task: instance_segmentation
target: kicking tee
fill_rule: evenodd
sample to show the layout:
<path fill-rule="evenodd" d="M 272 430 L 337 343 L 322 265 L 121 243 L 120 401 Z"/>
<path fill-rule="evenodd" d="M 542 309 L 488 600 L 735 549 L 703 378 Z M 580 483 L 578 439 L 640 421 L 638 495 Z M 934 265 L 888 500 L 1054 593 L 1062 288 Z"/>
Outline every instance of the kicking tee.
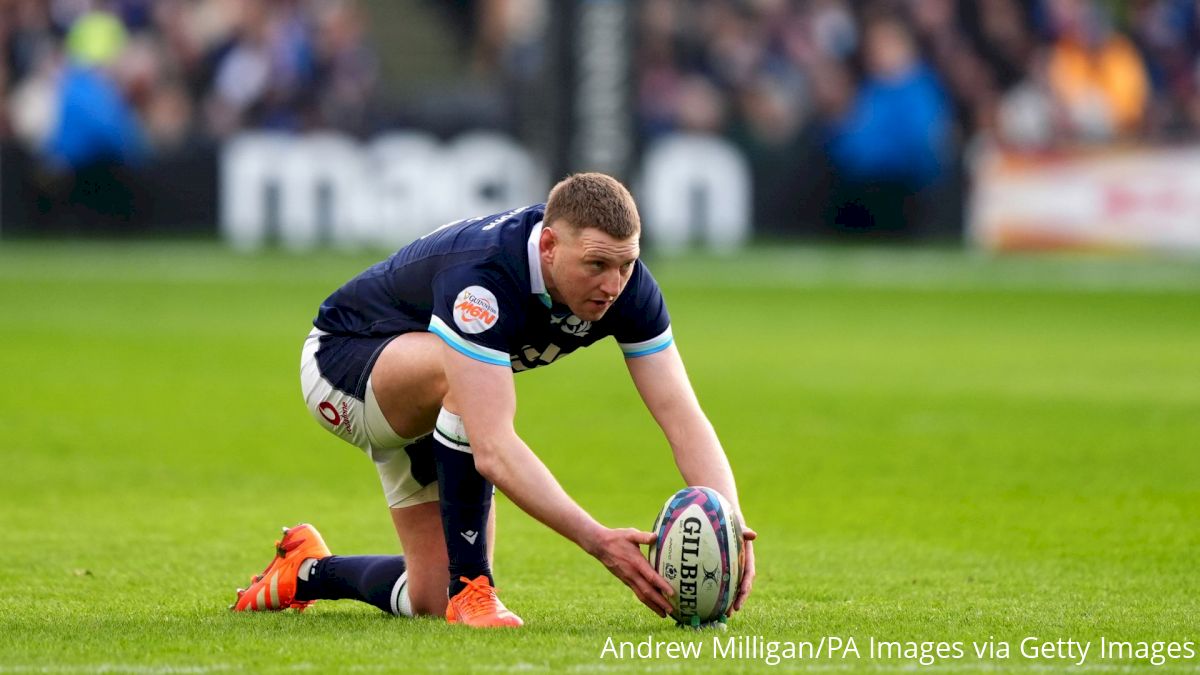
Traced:
<path fill-rule="evenodd" d="M 581 320 L 564 305 L 553 302 L 546 291 L 538 251 L 545 204 L 537 204 L 502 213 L 453 222 L 417 240 L 350 280 L 322 303 L 313 325 L 329 337 L 362 338 L 370 357 L 355 368 L 333 362 L 334 349 L 323 364 L 321 351 L 316 354 L 320 367 L 338 388 L 361 397 L 367 374 L 388 339 L 407 332 L 433 332 L 458 352 L 485 363 L 509 367 L 516 372 L 547 365 L 578 349 L 612 335 L 628 359 L 661 351 L 673 342 L 669 317 L 658 285 L 640 259 L 636 262 L 629 282 L 602 318 L 595 322 Z"/>

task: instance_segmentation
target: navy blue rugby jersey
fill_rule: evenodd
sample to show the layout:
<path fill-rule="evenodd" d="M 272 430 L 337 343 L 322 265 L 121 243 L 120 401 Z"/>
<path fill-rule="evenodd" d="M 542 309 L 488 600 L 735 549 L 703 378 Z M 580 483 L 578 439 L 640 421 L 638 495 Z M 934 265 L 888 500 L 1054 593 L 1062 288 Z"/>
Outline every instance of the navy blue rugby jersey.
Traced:
<path fill-rule="evenodd" d="M 542 366 L 612 335 L 627 358 L 647 355 L 663 350 L 673 342 L 669 316 L 657 283 L 639 259 L 628 284 L 599 322 L 582 321 L 564 305 L 553 303 L 546 291 L 537 249 L 545 206 L 538 204 L 502 213 L 453 222 L 417 240 L 352 279 L 324 301 L 313 324 L 330 334 L 363 337 L 383 337 L 418 331 L 434 332 L 457 351 L 477 360 L 521 371 Z"/>

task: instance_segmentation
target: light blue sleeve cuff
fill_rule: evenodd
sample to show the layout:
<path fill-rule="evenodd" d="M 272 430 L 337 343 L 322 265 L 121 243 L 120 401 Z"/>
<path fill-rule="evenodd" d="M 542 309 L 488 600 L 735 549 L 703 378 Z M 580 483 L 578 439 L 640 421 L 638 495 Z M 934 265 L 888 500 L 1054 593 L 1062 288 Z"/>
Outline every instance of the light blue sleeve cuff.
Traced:
<path fill-rule="evenodd" d="M 633 343 L 618 343 L 624 354 L 625 358 L 634 358 L 653 354 L 663 350 L 673 344 L 673 336 L 671 327 L 669 325 L 665 331 L 658 336 L 649 340 Z"/>
<path fill-rule="evenodd" d="M 486 363 L 511 368 L 511 359 L 507 353 L 475 344 L 466 340 L 459 335 L 437 316 L 433 315 L 430 320 L 429 331 L 442 339 L 451 347 L 457 351 L 473 359 Z"/>

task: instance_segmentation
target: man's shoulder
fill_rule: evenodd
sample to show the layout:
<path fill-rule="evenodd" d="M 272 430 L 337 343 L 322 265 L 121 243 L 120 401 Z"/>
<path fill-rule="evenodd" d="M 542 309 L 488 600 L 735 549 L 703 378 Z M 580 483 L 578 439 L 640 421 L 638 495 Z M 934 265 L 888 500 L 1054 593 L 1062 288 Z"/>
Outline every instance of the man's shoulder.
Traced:
<path fill-rule="evenodd" d="M 643 260 L 639 258 L 635 263 L 634 271 L 630 278 L 629 287 L 632 292 L 631 296 L 641 301 L 656 297 L 661 296 L 661 290 L 656 280 Z"/>
<path fill-rule="evenodd" d="M 490 258 L 525 257 L 526 243 L 530 233 L 542 217 L 544 205 L 536 204 L 503 212 L 453 221 L 422 237 L 397 253 L 398 257 L 415 258 L 434 256 L 452 256 L 455 262 L 477 260 L 484 261 Z"/>
<path fill-rule="evenodd" d="M 531 288 L 529 257 L 530 239 L 535 228 L 541 221 L 544 205 L 536 204 L 500 213 L 454 223 L 431 235 L 437 239 L 426 253 L 438 256 L 441 260 L 435 274 L 438 286 L 445 292 L 457 291 L 478 285 L 498 295 L 516 299 L 528 294 Z"/>
<path fill-rule="evenodd" d="M 389 262 L 389 269 L 396 270 L 413 265 L 444 267 L 486 262 L 490 259 L 517 255 L 524 257 L 525 244 L 529 233 L 541 218 L 541 205 L 537 204 L 504 212 L 452 221 L 426 234 L 402 248 L 392 255 Z"/>

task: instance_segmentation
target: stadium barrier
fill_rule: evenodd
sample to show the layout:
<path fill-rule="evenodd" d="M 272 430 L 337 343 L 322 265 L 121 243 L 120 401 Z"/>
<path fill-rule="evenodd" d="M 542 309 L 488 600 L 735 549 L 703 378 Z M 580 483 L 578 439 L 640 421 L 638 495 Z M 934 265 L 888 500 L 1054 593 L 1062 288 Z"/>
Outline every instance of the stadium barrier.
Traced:
<path fill-rule="evenodd" d="M 1200 252 L 1200 147 L 1164 148 L 1094 149 L 1036 155 L 1012 153 L 992 148 L 982 151 L 973 163 L 974 187 L 968 210 L 968 237 L 980 248 L 996 251 L 1062 249 Z"/>
<path fill-rule="evenodd" d="M 215 144 L 199 143 L 157 156 L 150 162 L 131 167 L 99 167 L 74 174 L 54 170 L 26 148 L 16 143 L 0 143 L 0 239 L 104 237 L 169 238 L 214 237 L 218 220 L 218 151 Z"/>
<path fill-rule="evenodd" d="M 502 211 L 520 205 L 544 200 L 551 181 L 529 151 L 501 134 L 471 131 L 444 144 L 428 133 L 411 131 L 386 134 L 363 145 L 348 136 L 326 133 L 298 136 L 264 133 L 243 134 L 225 145 L 220 160 L 220 231 L 224 240 L 239 249 L 251 250 L 276 242 L 289 249 L 306 250 L 326 244 L 344 248 L 399 247 L 445 223 L 468 216 Z M 721 138 L 680 134 L 653 144 L 643 156 L 641 178 L 633 182 L 647 225 L 647 243 L 673 252 L 696 242 L 718 250 L 733 250 L 743 245 L 751 233 L 751 185 L 749 169 L 739 151 Z"/>

